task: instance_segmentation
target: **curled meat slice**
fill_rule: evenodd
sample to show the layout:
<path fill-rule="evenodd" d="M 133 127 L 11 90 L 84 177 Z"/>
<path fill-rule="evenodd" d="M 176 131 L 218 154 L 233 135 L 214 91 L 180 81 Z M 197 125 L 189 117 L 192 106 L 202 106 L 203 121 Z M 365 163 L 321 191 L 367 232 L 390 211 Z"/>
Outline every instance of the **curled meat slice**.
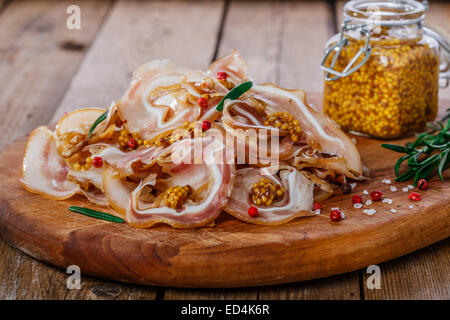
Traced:
<path fill-rule="evenodd" d="M 306 168 L 315 168 L 322 169 L 332 175 L 331 178 L 335 178 L 336 175 L 346 175 L 348 168 L 346 160 L 344 157 L 324 157 L 324 155 L 308 146 L 305 146 L 295 151 L 294 155 L 289 161 L 290 164 L 295 167 L 299 170 Z M 366 178 L 361 177 L 362 180 Z M 324 179 L 327 176 L 323 176 Z"/>
<path fill-rule="evenodd" d="M 295 150 L 293 143 L 290 138 L 286 136 L 287 132 L 273 127 L 264 126 L 264 119 L 260 112 L 247 105 L 244 101 L 235 100 L 226 102 L 224 107 L 222 121 L 227 133 L 235 139 L 238 154 L 237 155 L 238 163 L 247 163 L 252 165 L 273 163 L 291 158 Z M 239 161 L 240 156 L 239 154 L 240 150 L 245 150 L 246 158 L 244 162 Z"/>
<path fill-rule="evenodd" d="M 256 224 L 270 225 L 281 224 L 300 216 L 310 216 L 313 203 L 313 192 L 314 186 L 312 182 L 301 173 L 291 166 L 285 165 L 281 165 L 277 173 L 273 167 L 264 168 L 260 169 L 256 168 L 244 168 L 237 171 L 234 188 L 225 211 L 242 220 Z M 278 185 L 284 188 L 285 192 L 283 197 L 280 201 L 275 201 L 269 206 L 256 205 L 251 198 L 252 187 L 264 178 L 270 180 L 274 185 Z M 248 213 L 248 209 L 252 206 L 257 207 L 258 213 L 256 217 L 251 217 Z"/>
<path fill-rule="evenodd" d="M 142 148 L 127 152 L 122 151 L 115 145 L 103 143 L 98 143 L 87 147 L 92 154 L 101 158 L 114 168 L 114 177 L 126 177 L 135 173 L 133 169 L 134 165 L 138 164 L 145 168 L 151 167 L 156 161 L 162 149 L 161 147 L 156 147 Z"/>
<path fill-rule="evenodd" d="M 59 153 L 62 157 L 66 158 L 70 157 L 79 151 L 88 143 L 87 136 L 90 128 L 95 121 L 101 114 L 105 112 L 103 109 L 97 108 L 85 108 L 87 109 L 82 109 L 68 113 L 60 119 L 56 126 L 55 134 L 57 139 L 55 141 L 57 144 Z"/>
<path fill-rule="evenodd" d="M 81 189 L 80 192 L 91 202 L 101 206 L 106 207 L 108 206 L 108 202 L 103 192 L 97 188 L 94 187 L 87 190 Z"/>
<path fill-rule="evenodd" d="M 126 119 L 125 127 L 131 132 L 138 132 L 145 139 L 151 139 L 161 134 L 182 126 L 185 121 L 191 122 L 198 118 L 201 112 L 200 108 L 195 101 L 189 101 L 188 97 L 189 91 L 181 86 L 181 82 L 184 77 L 190 73 L 195 74 L 199 73 L 203 76 L 203 72 L 179 68 L 167 60 L 156 60 L 139 67 L 134 73 L 132 82 L 127 90 L 118 103 L 118 111 L 121 119 Z"/>
<path fill-rule="evenodd" d="M 253 93 L 252 97 L 267 104 L 269 113 L 278 111 L 287 112 L 295 117 L 300 123 L 302 130 L 306 136 L 308 145 L 315 149 L 333 156 L 337 158 L 342 158 L 345 163 L 345 173 L 349 178 L 360 179 L 363 173 L 361 159 L 358 151 L 355 145 L 345 133 L 341 131 L 338 125 L 309 106 L 306 101 L 306 95 L 304 91 L 300 90 L 289 90 L 278 87 L 272 84 L 254 85 L 252 88 Z"/>
<path fill-rule="evenodd" d="M 55 132 L 57 137 L 61 140 L 64 140 L 64 136 L 70 133 L 74 132 L 87 137 L 88 132 L 95 120 L 105 112 L 105 110 L 100 108 L 84 108 L 86 109 L 81 109 L 65 114 L 57 123 Z M 99 129 L 100 124 L 95 130 L 96 133 Z"/>
<path fill-rule="evenodd" d="M 103 168 L 96 168 L 92 167 L 88 170 L 68 170 L 68 179 L 77 183 L 81 188 L 86 189 L 91 185 L 103 192 L 103 184 L 102 180 L 103 172 L 102 174 Z"/>
<path fill-rule="evenodd" d="M 76 183 L 67 179 L 69 168 L 64 159 L 58 154 L 54 136 L 52 132 L 46 126 L 42 126 L 35 129 L 30 135 L 26 144 L 25 153 L 22 165 L 22 171 L 21 182 L 25 189 L 31 192 L 40 194 L 48 198 L 56 200 L 61 200 L 66 199 L 81 191 Z"/>
<path fill-rule="evenodd" d="M 217 152 L 224 151 L 224 144 L 217 139 L 205 138 L 196 138 L 179 141 L 166 149 L 166 153 L 160 156 L 158 164 L 162 166 L 170 177 L 160 183 L 154 179 L 147 178 L 141 181 L 140 185 L 131 193 L 131 203 L 127 211 L 127 221 L 137 227 L 148 227 L 157 223 L 165 223 L 177 228 L 191 228 L 209 224 L 218 216 L 225 205 L 233 187 L 234 175 L 234 164 L 221 163 L 221 161 L 217 161 Z M 193 189 L 191 194 L 198 194 L 198 198 L 188 198 L 179 209 L 168 206 L 164 201 L 155 200 L 152 204 L 144 206 L 140 201 L 144 188 L 148 187 L 157 189 L 161 187 L 166 188 L 171 185 L 183 186 L 188 185 Z M 195 149 L 199 144 L 201 148 L 199 158 L 197 158 Z M 161 199 L 168 191 L 167 189 L 162 192 L 157 199 Z"/>
<path fill-rule="evenodd" d="M 120 178 L 114 175 L 114 168 L 105 163 L 103 173 L 103 184 L 104 192 L 106 199 L 108 203 L 115 211 L 124 216 L 125 216 L 127 208 L 130 206 L 130 197 L 131 193 L 138 185 L 137 183 Z"/>
<path fill-rule="evenodd" d="M 228 76 L 228 80 L 232 81 L 235 85 L 240 83 L 248 79 L 247 73 L 248 67 L 245 61 L 236 49 L 233 49 L 232 53 L 221 58 L 220 58 L 211 64 L 207 72 L 213 79 L 216 79 L 217 73 L 220 72 L 226 72 Z"/>

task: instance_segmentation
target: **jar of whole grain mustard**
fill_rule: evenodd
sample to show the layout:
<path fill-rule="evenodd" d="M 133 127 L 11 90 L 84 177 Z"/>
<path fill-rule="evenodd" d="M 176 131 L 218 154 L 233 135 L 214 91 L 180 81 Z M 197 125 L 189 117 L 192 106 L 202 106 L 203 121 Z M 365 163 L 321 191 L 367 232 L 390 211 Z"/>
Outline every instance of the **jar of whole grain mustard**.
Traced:
<path fill-rule="evenodd" d="M 344 7 L 344 21 L 341 32 L 330 39 L 326 46 L 326 53 L 320 67 L 325 71 L 324 90 L 324 112 L 345 130 L 374 137 L 388 139 L 411 134 L 423 128 L 427 121 L 433 121 L 437 113 L 439 80 L 448 83 L 448 61 L 444 61 L 448 54 L 448 42 L 431 29 L 422 27 L 425 16 L 425 5 L 413 0 L 393 1 L 378 1 L 358 0 L 348 2 Z M 445 58 L 440 60 L 440 50 L 446 50 L 446 55 L 441 56 Z"/>

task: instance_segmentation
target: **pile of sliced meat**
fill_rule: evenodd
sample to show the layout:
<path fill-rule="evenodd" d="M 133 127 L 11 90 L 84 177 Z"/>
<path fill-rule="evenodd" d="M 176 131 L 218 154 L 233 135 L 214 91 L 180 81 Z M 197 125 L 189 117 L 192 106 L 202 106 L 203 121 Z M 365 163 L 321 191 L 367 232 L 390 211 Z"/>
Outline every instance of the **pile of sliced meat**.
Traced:
<path fill-rule="evenodd" d="M 300 90 L 287 90 L 271 84 L 253 85 L 250 90 L 243 92 L 236 100 L 224 99 L 223 110 L 218 111 L 216 107 L 227 94 L 242 83 L 249 81 L 246 64 L 237 52 L 215 61 L 206 72 L 181 68 L 166 60 L 156 60 L 139 67 L 134 73 L 130 86 L 118 102 L 113 102 L 108 109 L 88 108 L 68 113 L 60 119 L 54 132 L 41 125 L 29 135 L 23 162 L 21 183 L 29 191 L 56 200 L 65 200 L 77 194 L 85 196 L 92 203 L 113 209 L 133 226 L 142 228 L 164 223 L 177 228 L 190 228 L 212 225 L 221 212 L 225 211 L 243 221 L 259 224 L 281 224 L 300 216 L 311 215 L 313 204 L 329 197 L 348 179 L 356 180 L 363 179 L 362 165 L 356 145 L 334 123 L 307 104 L 305 93 Z"/>

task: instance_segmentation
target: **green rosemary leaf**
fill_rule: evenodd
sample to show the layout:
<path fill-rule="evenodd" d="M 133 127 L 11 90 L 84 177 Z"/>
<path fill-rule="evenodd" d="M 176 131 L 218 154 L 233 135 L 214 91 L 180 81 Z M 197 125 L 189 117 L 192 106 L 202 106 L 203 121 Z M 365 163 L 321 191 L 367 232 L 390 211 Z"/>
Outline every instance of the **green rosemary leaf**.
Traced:
<path fill-rule="evenodd" d="M 395 145 L 391 144 L 381 144 L 382 147 L 390 150 L 402 153 L 409 153 L 410 151 L 410 149 L 406 147 L 402 146 Z"/>
<path fill-rule="evenodd" d="M 443 131 L 446 132 L 450 129 L 450 119 L 448 119 L 445 126 L 444 125 Z M 446 116 L 449 117 L 450 117 L 450 113 Z"/>
<path fill-rule="evenodd" d="M 412 169 L 409 169 L 409 170 L 400 176 L 398 176 L 395 180 L 395 181 L 400 182 L 402 182 L 407 180 L 412 177 L 415 173 L 416 172 Z"/>
<path fill-rule="evenodd" d="M 69 210 L 75 212 L 85 215 L 90 216 L 95 218 L 109 221 L 119 223 L 123 223 L 124 221 L 123 219 L 110 214 L 91 209 L 82 207 L 75 206 L 71 206 L 70 208 L 69 206 Z"/>
<path fill-rule="evenodd" d="M 449 156 L 450 149 L 448 149 L 442 153 L 442 157 L 439 163 L 438 170 L 438 175 L 441 181 L 444 182 L 444 177 L 443 179 L 442 173 L 448 163 L 448 154 Z"/>
<path fill-rule="evenodd" d="M 407 143 L 403 146 L 388 144 L 381 144 L 382 147 L 398 152 L 407 153 L 398 159 L 394 167 L 395 176 L 397 176 L 396 181 L 402 182 L 414 177 L 414 185 L 417 185 L 418 180 L 422 178 L 426 178 L 436 169 L 441 181 L 444 181 L 442 172 L 447 169 L 450 161 L 450 108 L 447 110 L 449 114 L 440 122 L 432 123 L 428 123 L 428 127 L 433 130 L 430 132 L 426 132 L 416 135 L 416 141 Z M 400 166 L 407 159 L 408 170 L 399 176 Z M 446 120 L 445 125 L 443 120 Z"/>
<path fill-rule="evenodd" d="M 91 127 L 88 134 L 88 138 L 90 138 L 93 132 L 98 125 L 99 124 L 106 119 L 106 118 L 108 114 L 108 110 L 101 115 L 97 118 Z"/>
<path fill-rule="evenodd" d="M 437 160 L 435 159 L 439 159 L 441 158 L 441 154 L 434 154 L 434 155 L 421 162 L 420 163 L 421 166 L 425 166 Z"/>
<path fill-rule="evenodd" d="M 417 136 L 417 140 L 412 144 L 413 149 L 414 148 L 421 145 L 429 135 L 427 132 L 425 132 Z"/>
<path fill-rule="evenodd" d="M 422 155 L 422 152 L 415 152 L 417 153 L 413 153 L 409 154 L 412 156 L 408 159 L 408 166 L 413 167 L 417 167 L 421 165 L 422 164 L 418 162 L 419 157 Z"/>
<path fill-rule="evenodd" d="M 412 155 L 408 154 L 406 155 L 405 155 L 398 159 L 398 160 L 395 165 L 394 169 L 396 177 L 397 176 L 399 176 L 399 170 L 400 166 L 402 163 L 404 161 L 410 157 Z"/>
<path fill-rule="evenodd" d="M 437 149 L 448 148 L 448 143 L 440 144 L 441 145 L 436 145 L 431 143 L 425 142 L 425 144 L 429 147 L 433 149 Z"/>
<path fill-rule="evenodd" d="M 438 131 L 440 130 L 440 126 L 438 124 L 429 122 L 428 124 L 427 122 L 427 127 L 433 131 L 434 132 Z"/>
<path fill-rule="evenodd" d="M 233 100 L 237 99 L 243 94 L 249 90 L 253 85 L 253 82 L 249 81 L 242 83 L 235 87 L 226 94 L 219 103 L 216 108 L 217 111 L 222 111 L 225 100 L 229 99 Z"/>
<path fill-rule="evenodd" d="M 437 159 L 432 162 L 431 162 L 427 165 L 423 166 L 416 171 L 415 176 L 414 182 L 414 186 L 417 186 L 418 180 L 422 178 L 424 178 L 425 179 L 433 170 L 438 162 L 439 162 L 439 159 Z"/>

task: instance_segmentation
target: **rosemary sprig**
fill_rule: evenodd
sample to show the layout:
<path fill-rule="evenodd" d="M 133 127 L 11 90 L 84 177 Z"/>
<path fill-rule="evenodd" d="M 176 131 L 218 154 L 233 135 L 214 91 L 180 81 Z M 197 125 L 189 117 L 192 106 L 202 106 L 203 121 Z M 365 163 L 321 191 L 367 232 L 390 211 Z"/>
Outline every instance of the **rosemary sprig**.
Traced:
<path fill-rule="evenodd" d="M 222 111 L 225 100 L 229 99 L 234 100 L 238 98 L 243 94 L 249 90 L 253 85 L 253 82 L 249 81 L 242 83 L 235 87 L 226 94 L 219 103 L 216 107 L 217 112 L 218 111 Z"/>
<path fill-rule="evenodd" d="M 107 110 L 101 115 L 97 118 L 91 127 L 88 134 L 88 138 L 90 138 L 93 132 L 98 125 L 99 124 L 106 119 L 109 110 Z"/>
<path fill-rule="evenodd" d="M 428 127 L 432 130 L 418 135 L 415 142 L 409 142 L 402 146 L 390 144 L 382 144 L 381 146 L 387 149 L 401 153 L 405 153 L 405 155 L 399 158 L 394 167 L 396 177 L 395 181 L 402 182 L 414 177 L 414 185 L 416 186 L 419 179 L 426 178 L 436 169 L 440 180 L 444 183 L 443 172 L 448 166 L 450 162 L 450 108 L 446 110 L 448 113 L 442 120 L 435 123 L 429 123 Z M 408 170 L 400 175 L 400 165 L 407 160 Z"/>
<path fill-rule="evenodd" d="M 123 223 L 124 221 L 123 219 L 107 213 L 102 212 L 87 208 L 75 206 L 71 206 L 70 208 L 69 206 L 69 210 L 75 212 L 85 215 L 104 220 L 119 223 Z"/>

